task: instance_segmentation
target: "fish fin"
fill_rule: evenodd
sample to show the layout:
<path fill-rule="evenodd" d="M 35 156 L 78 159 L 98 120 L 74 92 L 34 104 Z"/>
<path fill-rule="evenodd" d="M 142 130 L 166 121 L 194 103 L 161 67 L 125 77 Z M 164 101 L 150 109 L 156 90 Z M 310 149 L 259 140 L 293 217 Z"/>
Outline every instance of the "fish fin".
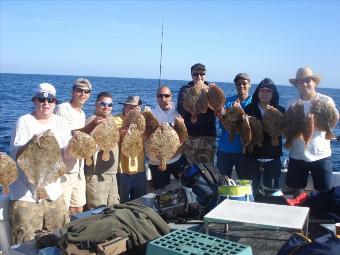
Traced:
<path fill-rule="evenodd" d="M 102 158 L 103 161 L 108 161 L 110 157 L 109 151 L 103 151 Z"/>
<path fill-rule="evenodd" d="M 326 133 L 325 137 L 327 140 L 331 140 L 335 137 L 333 132 L 331 130 L 327 130 Z"/>
<path fill-rule="evenodd" d="M 36 197 L 38 200 L 43 199 L 47 199 L 49 198 L 47 193 L 44 187 L 42 186 L 38 186 L 37 190 L 36 191 Z"/>

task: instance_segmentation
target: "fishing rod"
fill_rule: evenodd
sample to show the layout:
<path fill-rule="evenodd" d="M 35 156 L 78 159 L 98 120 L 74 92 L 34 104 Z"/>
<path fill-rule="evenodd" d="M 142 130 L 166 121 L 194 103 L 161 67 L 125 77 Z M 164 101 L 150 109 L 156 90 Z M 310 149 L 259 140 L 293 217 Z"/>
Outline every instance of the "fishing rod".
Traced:
<path fill-rule="evenodd" d="M 162 68 L 162 60 L 163 44 L 163 35 L 164 19 L 164 15 L 163 17 L 162 27 L 161 40 L 160 55 L 159 73 L 159 87 L 161 86 L 161 82 Z"/>

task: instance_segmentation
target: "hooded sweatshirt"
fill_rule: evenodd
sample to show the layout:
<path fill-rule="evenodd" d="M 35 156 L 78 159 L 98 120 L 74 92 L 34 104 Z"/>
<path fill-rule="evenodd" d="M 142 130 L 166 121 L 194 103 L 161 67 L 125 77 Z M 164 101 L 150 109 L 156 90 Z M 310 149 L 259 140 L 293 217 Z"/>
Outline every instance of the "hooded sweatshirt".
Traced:
<path fill-rule="evenodd" d="M 259 98 L 258 96 L 260 88 L 268 88 L 273 90 L 272 98 L 270 104 L 272 106 L 279 110 L 280 112 L 284 113 L 285 109 L 279 105 L 279 94 L 277 88 L 272 80 L 268 78 L 266 78 L 260 82 L 255 91 L 252 97 L 252 101 L 245 109 L 245 113 L 256 118 L 261 121 L 263 116 L 262 115 L 259 104 Z M 253 157 L 259 159 L 274 159 L 279 158 L 282 154 L 282 136 L 279 137 L 279 145 L 274 147 L 271 143 L 272 137 L 270 137 L 268 133 L 264 131 L 263 138 L 263 142 L 261 146 L 258 145 L 254 146 L 253 153 L 246 153 L 245 157 Z"/>

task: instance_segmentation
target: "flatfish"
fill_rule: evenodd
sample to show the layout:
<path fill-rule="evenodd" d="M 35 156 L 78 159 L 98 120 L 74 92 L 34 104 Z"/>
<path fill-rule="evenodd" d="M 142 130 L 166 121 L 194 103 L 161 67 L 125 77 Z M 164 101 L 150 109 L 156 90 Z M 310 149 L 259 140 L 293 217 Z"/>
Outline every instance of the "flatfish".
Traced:
<path fill-rule="evenodd" d="M 150 137 L 151 135 L 159 126 L 160 125 L 159 122 L 155 116 L 154 116 L 149 107 L 145 106 L 143 113 L 144 119 L 145 117 L 146 126 L 144 134 L 147 140 Z"/>
<path fill-rule="evenodd" d="M 4 193 L 8 193 L 8 186 L 12 183 L 17 179 L 18 175 L 17 169 L 15 161 L 4 152 L 0 152 L 0 183 L 3 187 L 3 191 Z"/>
<path fill-rule="evenodd" d="M 207 94 L 209 87 L 205 84 L 203 83 L 199 83 L 189 88 L 184 95 L 183 104 L 183 108 L 190 113 L 191 113 L 191 122 L 196 124 L 197 120 L 197 115 L 201 114 L 202 113 L 206 113 L 208 109 L 208 92 Z"/>
<path fill-rule="evenodd" d="M 180 146 L 180 140 L 178 135 L 176 131 L 167 123 L 165 123 L 160 126 L 151 136 L 149 140 L 147 141 L 146 145 L 146 149 L 150 158 L 154 160 L 160 161 L 159 170 L 163 171 L 167 169 L 166 168 L 167 161 L 171 159 L 174 155 Z"/>
<path fill-rule="evenodd" d="M 121 152 L 127 157 L 131 158 L 131 166 L 135 166 L 136 164 L 135 158 L 142 152 L 144 144 L 143 143 L 142 134 L 140 130 L 136 124 L 130 124 L 129 128 L 127 132 L 122 141 L 121 148 Z"/>
<path fill-rule="evenodd" d="M 91 157 L 96 151 L 96 143 L 93 137 L 83 132 L 79 131 L 73 131 L 73 136 L 69 143 L 69 150 L 72 157 L 79 159 L 85 159 L 86 166 L 90 166 L 92 163 Z"/>
<path fill-rule="evenodd" d="M 232 107 L 226 110 L 225 114 L 223 115 L 220 121 L 223 128 L 227 130 L 229 133 L 229 141 L 233 141 L 236 133 L 239 129 L 242 121 L 242 117 L 246 114 L 245 113 L 240 104 L 237 100 L 235 102 Z"/>
<path fill-rule="evenodd" d="M 65 174 L 66 170 L 62 157 L 62 151 L 54 135 L 50 129 L 38 135 L 34 135 L 30 141 L 26 144 L 21 154 L 18 156 L 17 161 L 18 166 L 23 170 L 27 177 L 30 183 L 32 183 L 36 188 L 36 193 L 35 195 L 36 199 L 41 199 L 48 198 L 47 194 L 43 186 L 52 183 L 61 176 Z"/>
<path fill-rule="evenodd" d="M 261 145 L 263 141 L 263 131 L 261 123 L 256 117 L 252 116 L 250 116 L 249 119 L 249 123 L 251 131 L 251 140 L 249 144 L 246 148 L 247 152 L 252 153 L 253 153 L 253 149 L 255 145 Z"/>
<path fill-rule="evenodd" d="M 144 133 L 146 126 L 146 122 L 143 114 L 141 111 L 140 107 L 136 107 L 127 113 L 126 117 L 125 115 L 123 126 L 125 127 L 129 127 L 131 123 L 132 124 L 135 124 L 139 130 L 140 134 Z"/>
<path fill-rule="evenodd" d="M 315 129 L 323 131 L 326 131 L 326 136 L 325 134 L 326 139 L 330 140 L 334 138 L 334 134 L 331 129 L 335 127 L 339 119 L 339 114 L 335 107 L 328 103 L 324 101 L 315 99 L 317 100 L 312 100 L 312 104 L 311 106 L 310 113 L 314 115 L 314 123 Z"/>
<path fill-rule="evenodd" d="M 116 124 L 113 117 L 109 116 L 95 128 L 92 134 L 93 138 L 94 138 L 95 142 L 102 151 L 103 149 L 102 160 L 107 162 L 110 158 L 110 151 L 113 151 L 120 138 L 119 133 L 119 129 Z"/>
<path fill-rule="evenodd" d="M 224 105 L 226 103 L 226 99 L 223 91 L 220 87 L 213 83 L 212 82 L 209 86 L 208 93 L 207 92 L 209 106 L 211 109 L 215 111 L 221 109 Z"/>
<path fill-rule="evenodd" d="M 243 148 L 242 152 L 246 154 L 246 150 L 247 146 L 251 143 L 252 138 L 252 134 L 250 125 L 249 120 L 249 116 L 245 114 L 245 115 L 242 116 L 241 122 L 238 128 L 238 129 L 243 146 Z"/>
<path fill-rule="evenodd" d="M 269 136 L 272 137 L 271 143 L 274 147 L 279 145 L 279 140 L 278 138 L 281 134 L 281 127 L 282 123 L 283 115 L 279 110 L 272 106 L 268 106 L 266 110 L 262 119 L 262 123 L 263 131 L 268 133 Z"/>
<path fill-rule="evenodd" d="M 286 139 L 286 142 L 284 146 L 288 149 L 292 146 L 292 140 L 301 136 L 306 127 L 306 120 L 304 112 L 304 104 L 300 101 L 289 107 L 287 111 L 283 114 L 283 116 L 281 124 L 281 130 Z"/>

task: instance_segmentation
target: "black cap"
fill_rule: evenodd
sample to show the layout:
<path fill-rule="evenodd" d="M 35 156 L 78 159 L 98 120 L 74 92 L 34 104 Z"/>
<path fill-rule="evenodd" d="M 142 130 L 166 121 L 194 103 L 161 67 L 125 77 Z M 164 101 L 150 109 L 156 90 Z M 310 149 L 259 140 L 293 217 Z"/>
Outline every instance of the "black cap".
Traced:
<path fill-rule="evenodd" d="M 206 69 L 205 65 L 204 65 L 200 63 L 198 63 L 194 64 L 191 68 L 191 72 L 192 72 L 196 69 L 200 69 L 201 70 L 206 71 Z"/>
<path fill-rule="evenodd" d="M 244 80 L 249 80 L 250 82 L 250 76 L 246 73 L 240 73 L 236 75 L 234 79 L 234 83 L 235 83 L 241 78 L 246 79 Z"/>

